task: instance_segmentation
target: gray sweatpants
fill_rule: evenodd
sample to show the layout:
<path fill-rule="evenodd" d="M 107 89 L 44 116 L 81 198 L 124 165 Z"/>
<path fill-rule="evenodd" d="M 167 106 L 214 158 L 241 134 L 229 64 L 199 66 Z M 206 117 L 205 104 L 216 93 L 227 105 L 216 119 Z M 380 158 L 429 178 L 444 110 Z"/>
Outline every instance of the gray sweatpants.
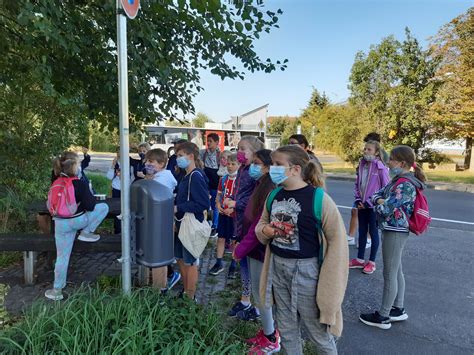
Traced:
<path fill-rule="evenodd" d="M 405 281 L 401 261 L 402 253 L 405 245 L 408 239 L 409 233 L 405 233 L 388 231 L 382 231 L 382 238 L 383 271 L 384 283 L 382 305 L 379 312 L 383 317 L 388 317 L 392 306 L 400 308 L 404 308 Z"/>
<path fill-rule="evenodd" d="M 337 354 L 336 344 L 333 336 L 329 333 L 327 325 L 319 323 L 319 310 L 316 303 L 316 295 L 319 273 L 318 258 L 302 259 L 286 259 L 273 254 L 273 273 L 272 277 L 273 287 L 273 292 L 275 300 L 277 325 L 281 336 L 281 345 L 286 354 L 293 355 L 298 355 L 303 354 L 301 338 L 301 326 L 303 326 L 306 335 L 315 345 L 319 354 Z"/>

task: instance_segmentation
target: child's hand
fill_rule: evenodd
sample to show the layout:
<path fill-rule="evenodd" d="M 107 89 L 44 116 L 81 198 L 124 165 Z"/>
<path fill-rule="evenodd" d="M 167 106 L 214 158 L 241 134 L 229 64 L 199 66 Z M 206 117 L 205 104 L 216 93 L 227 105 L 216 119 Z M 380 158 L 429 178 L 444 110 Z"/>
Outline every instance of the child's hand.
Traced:
<path fill-rule="evenodd" d="M 357 207 L 359 209 L 364 209 L 365 208 L 362 202 L 359 201 Z"/>
<path fill-rule="evenodd" d="M 277 232 L 277 234 L 282 236 L 287 235 L 293 235 L 294 233 L 295 226 L 292 224 L 285 222 L 278 221 L 274 221 L 270 223 L 272 227 L 276 228 Z"/>
<path fill-rule="evenodd" d="M 235 252 L 235 248 L 237 247 L 238 243 L 236 243 L 236 245 L 234 249 L 233 248 L 232 257 L 237 263 L 238 261 L 239 263 L 240 259 L 236 257 Z"/>
<path fill-rule="evenodd" d="M 236 204 L 237 203 L 233 200 L 229 199 L 227 199 L 227 203 L 225 204 L 229 207 L 227 208 L 235 208 Z"/>
<path fill-rule="evenodd" d="M 223 213 L 228 216 L 230 216 L 234 213 L 234 209 L 232 208 L 227 208 L 223 210 Z"/>
<path fill-rule="evenodd" d="M 268 225 L 265 225 L 262 231 L 264 235 L 270 238 L 274 238 L 274 237 L 282 235 L 282 231 L 279 229 L 274 227 L 270 224 L 266 224 Z"/>
<path fill-rule="evenodd" d="M 136 176 L 142 178 L 146 178 L 146 176 L 143 172 L 139 171 L 139 173 L 138 171 L 136 175 L 138 175 Z M 150 175 L 151 177 L 153 176 L 151 175 Z"/>
<path fill-rule="evenodd" d="M 381 205 L 385 203 L 385 200 L 381 198 L 377 200 L 377 202 L 376 200 L 377 204 Z"/>

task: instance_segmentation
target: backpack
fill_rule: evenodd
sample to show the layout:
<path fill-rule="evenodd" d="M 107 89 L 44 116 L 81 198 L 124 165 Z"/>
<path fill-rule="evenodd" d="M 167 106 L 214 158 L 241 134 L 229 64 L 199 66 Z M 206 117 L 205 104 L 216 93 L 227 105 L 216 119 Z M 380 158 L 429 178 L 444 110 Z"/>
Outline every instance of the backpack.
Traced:
<path fill-rule="evenodd" d="M 419 235 L 423 233 L 427 230 L 431 220 L 429 213 L 429 208 L 427 200 L 421 189 L 416 188 L 416 197 L 414 203 L 414 207 L 413 212 L 409 220 L 409 231 L 415 234 L 415 235 Z M 396 186 L 404 182 L 409 182 L 411 181 L 405 178 L 400 178 L 397 182 Z"/>
<path fill-rule="evenodd" d="M 73 181 L 79 179 L 75 177 L 60 176 L 53 182 L 48 193 L 47 207 L 52 217 L 60 217 L 65 218 L 74 216 L 77 211 L 78 205 L 76 202 Z"/>
<path fill-rule="evenodd" d="M 322 206 L 324 194 L 323 188 L 317 187 L 313 195 L 313 213 L 316 220 L 316 226 L 318 231 L 319 247 L 319 256 L 318 258 L 319 266 L 321 266 L 323 261 L 324 255 L 324 244 L 323 242 L 324 236 L 322 228 Z M 266 202 L 266 208 L 269 214 L 271 213 L 271 209 L 273 201 L 278 193 L 283 187 L 277 187 L 269 193 Z"/>

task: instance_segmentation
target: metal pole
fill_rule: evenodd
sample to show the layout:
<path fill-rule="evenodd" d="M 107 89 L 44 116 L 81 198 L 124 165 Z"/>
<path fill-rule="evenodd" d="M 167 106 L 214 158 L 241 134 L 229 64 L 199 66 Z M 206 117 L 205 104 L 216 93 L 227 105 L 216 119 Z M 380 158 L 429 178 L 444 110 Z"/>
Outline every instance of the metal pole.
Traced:
<path fill-rule="evenodd" d="M 128 79 L 127 56 L 127 20 L 125 15 L 122 11 L 120 1 L 117 0 L 117 39 L 118 61 L 119 106 L 119 128 L 120 136 L 121 196 L 122 258 L 119 260 L 122 264 L 122 286 L 124 294 L 130 294 L 131 290 L 131 271 L 130 248 L 130 172 L 129 149 L 129 129 L 128 106 Z"/>

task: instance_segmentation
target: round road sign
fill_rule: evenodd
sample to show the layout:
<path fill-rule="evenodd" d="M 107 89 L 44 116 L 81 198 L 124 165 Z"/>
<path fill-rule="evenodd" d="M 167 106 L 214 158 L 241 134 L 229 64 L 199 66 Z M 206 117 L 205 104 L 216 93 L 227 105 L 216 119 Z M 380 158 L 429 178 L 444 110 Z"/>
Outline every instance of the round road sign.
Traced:
<path fill-rule="evenodd" d="M 138 12 L 139 6 L 139 0 L 121 0 L 122 7 L 127 16 L 131 19 L 134 19 L 136 16 Z"/>

